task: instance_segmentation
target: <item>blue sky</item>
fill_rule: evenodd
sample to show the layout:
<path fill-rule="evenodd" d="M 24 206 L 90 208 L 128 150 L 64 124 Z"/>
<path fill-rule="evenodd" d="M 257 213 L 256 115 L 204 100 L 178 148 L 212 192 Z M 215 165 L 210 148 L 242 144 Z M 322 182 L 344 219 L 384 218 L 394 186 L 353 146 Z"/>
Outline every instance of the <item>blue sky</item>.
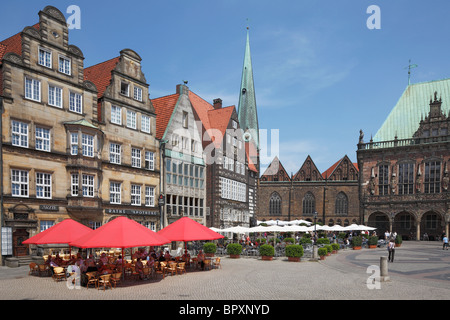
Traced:
<path fill-rule="evenodd" d="M 84 54 L 86 67 L 117 56 L 122 49 L 131 48 L 143 57 L 143 70 L 150 85 L 151 99 L 174 93 L 176 85 L 188 79 L 190 89 L 211 103 L 214 98 L 221 98 L 226 106 L 237 105 L 245 45 L 247 22 L 250 27 L 250 38 L 260 129 L 268 130 L 269 139 L 272 130 L 279 130 L 279 157 L 288 173 L 295 173 L 309 154 L 322 172 L 346 154 L 356 163 L 356 146 L 361 128 L 367 141 L 377 131 L 407 86 L 408 80 L 406 67 L 410 59 L 419 66 L 412 71 L 412 83 L 448 78 L 450 73 L 448 16 L 450 5 L 448 0 L 421 1 L 403 0 L 302 0 L 258 1 L 242 0 L 98 1 L 9 1 L 2 5 L 0 39 L 4 39 L 38 22 L 38 12 L 47 5 L 54 5 L 68 17 L 67 6 L 78 5 L 81 10 L 81 30 L 70 30 L 69 42 L 80 47 Z M 381 14 L 381 29 L 369 30 L 365 22 L 371 15 L 366 12 L 370 4 L 379 6 Z M 262 159 L 266 162 L 276 156 L 265 148 Z"/>

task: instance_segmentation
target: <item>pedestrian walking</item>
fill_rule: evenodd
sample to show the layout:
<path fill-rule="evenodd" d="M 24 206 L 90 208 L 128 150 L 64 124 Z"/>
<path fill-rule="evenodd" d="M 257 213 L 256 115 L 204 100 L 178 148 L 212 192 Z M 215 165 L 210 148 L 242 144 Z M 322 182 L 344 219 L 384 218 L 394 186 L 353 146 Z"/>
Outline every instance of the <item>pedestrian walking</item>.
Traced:
<path fill-rule="evenodd" d="M 394 262 L 395 247 L 395 243 L 394 239 L 391 239 L 388 245 L 388 251 L 389 253 L 388 258 L 388 262 Z"/>
<path fill-rule="evenodd" d="M 443 238 L 443 251 L 444 249 L 448 250 L 449 243 L 448 242 L 448 238 L 444 233 Z"/>

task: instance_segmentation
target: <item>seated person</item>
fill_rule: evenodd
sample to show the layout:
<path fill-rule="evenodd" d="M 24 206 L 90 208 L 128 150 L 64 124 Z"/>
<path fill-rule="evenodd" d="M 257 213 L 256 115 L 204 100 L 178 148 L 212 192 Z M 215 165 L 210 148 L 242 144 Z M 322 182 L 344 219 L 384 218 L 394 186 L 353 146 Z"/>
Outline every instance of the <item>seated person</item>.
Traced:
<path fill-rule="evenodd" d="M 105 253 L 102 253 L 100 259 L 100 260 L 103 264 L 107 264 L 108 262 L 108 258 Z"/>
<path fill-rule="evenodd" d="M 182 260 L 186 262 L 189 262 L 190 260 L 190 255 L 188 251 L 186 250 L 182 256 Z"/>
<path fill-rule="evenodd" d="M 86 259 L 85 263 L 87 267 L 86 273 L 87 272 L 99 271 L 98 270 L 92 254 L 90 254 L 88 259 Z"/>
<path fill-rule="evenodd" d="M 199 265 L 200 265 L 202 270 L 204 270 L 204 262 L 205 256 L 202 250 L 200 250 L 197 256 L 198 261 L 197 259 Z"/>
<path fill-rule="evenodd" d="M 135 271 L 140 274 L 139 275 L 140 279 L 143 279 L 143 264 L 140 257 L 138 257 L 135 265 Z"/>
<path fill-rule="evenodd" d="M 168 250 L 167 250 L 164 255 L 164 259 L 167 261 L 171 260 L 171 256 Z"/>

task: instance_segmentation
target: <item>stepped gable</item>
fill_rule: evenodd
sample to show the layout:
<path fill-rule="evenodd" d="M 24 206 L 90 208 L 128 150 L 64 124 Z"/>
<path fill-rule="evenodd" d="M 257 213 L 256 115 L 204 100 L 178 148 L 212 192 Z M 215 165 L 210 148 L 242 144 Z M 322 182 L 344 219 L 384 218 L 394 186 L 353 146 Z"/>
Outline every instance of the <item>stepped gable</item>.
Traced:
<path fill-rule="evenodd" d="M 323 176 L 321 175 L 319 170 L 310 156 L 309 154 L 301 167 L 298 172 L 294 175 L 293 180 L 296 181 L 321 181 L 323 180 Z"/>
<path fill-rule="evenodd" d="M 291 181 L 291 180 L 287 172 L 277 156 L 275 156 L 275 157 L 265 171 L 261 177 L 262 182 L 263 181 Z"/>
<path fill-rule="evenodd" d="M 346 154 L 345 156 L 332 165 L 331 167 L 321 174 L 324 179 L 335 181 L 350 180 L 358 180 L 358 168 L 357 164 L 351 162 L 351 161 Z"/>

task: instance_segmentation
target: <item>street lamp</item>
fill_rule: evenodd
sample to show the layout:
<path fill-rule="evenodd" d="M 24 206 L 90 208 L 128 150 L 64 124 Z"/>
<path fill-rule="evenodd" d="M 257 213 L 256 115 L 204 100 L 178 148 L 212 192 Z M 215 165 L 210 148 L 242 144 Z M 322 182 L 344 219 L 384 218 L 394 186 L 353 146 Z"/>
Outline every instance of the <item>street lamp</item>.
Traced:
<path fill-rule="evenodd" d="M 313 248 L 313 260 L 317 260 L 318 258 L 318 250 L 316 246 L 316 225 L 317 217 L 317 213 L 316 210 L 313 214 L 314 222 L 314 231 Z"/>
<path fill-rule="evenodd" d="M 315 211 L 313 215 L 314 221 L 314 237 L 316 237 L 316 224 L 318 213 Z"/>

